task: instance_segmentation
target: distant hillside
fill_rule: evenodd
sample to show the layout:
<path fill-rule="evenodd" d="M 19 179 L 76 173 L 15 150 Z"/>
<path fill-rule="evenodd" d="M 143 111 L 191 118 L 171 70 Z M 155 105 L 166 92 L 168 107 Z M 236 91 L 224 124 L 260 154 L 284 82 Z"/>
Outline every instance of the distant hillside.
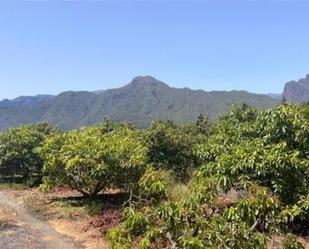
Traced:
<path fill-rule="evenodd" d="M 276 105 L 278 101 L 268 96 L 259 94 L 254 94 L 243 91 L 217 91 L 207 92 L 200 90 L 192 90 L 187 88 L 181 89 L 169 87 L 168 85 L 149 76 L 141 76 L 135 78 L 128 84 L 121 88 L 95 92 L 65 92 L 53 97 L 51 96 L 38 100 L 37 96 L 33 100 L 19 101 L 13 100 L 10 105 L 5 101 L 0 102 L 0 129 L 17 126 L 21 124 L 47 121 L 58 126 L 60 128 L 67 130 L 97 123 L 101 121 L 106 115 L 117 121 L 128 121 L 133 123 L 139 127 L 146 127 L 152 120 L 159 119 L 172 119 L 180 123 L 194 120 L 200 112 L 213 119 L 225 112 L 230 108 L 233 103 L 244 103 L 261 108 L 267 108 Z"/>
<path fill-rule="evenodd" d="M 5 99 L 1 101 L 0 102 L 0 106 L 8 106 L 21 105 L 25 105 L 39 103 L 51 98 L 55 96 L 51 95 L 37 95 L 35 96 L 21 96 L 14 99 L 13 100 Z"/>
<path fill-rule="evenodd" d="M 298 81 L 291 81 L 287 83 L 286 84 L 284 89 L 283 96 L 284 97 L 289 101 L 296 102 L 294 103 L 299 103 L 303 101 L 309 101 L 309 73 L 305 78 L 301 79 Z"/>
<path fill-rule="evenodd" d="M 270 93 L 266 94 L 266 95 L 272 98 L 277 100 L 281 100 L 282 96 L 282 94 Z"/>

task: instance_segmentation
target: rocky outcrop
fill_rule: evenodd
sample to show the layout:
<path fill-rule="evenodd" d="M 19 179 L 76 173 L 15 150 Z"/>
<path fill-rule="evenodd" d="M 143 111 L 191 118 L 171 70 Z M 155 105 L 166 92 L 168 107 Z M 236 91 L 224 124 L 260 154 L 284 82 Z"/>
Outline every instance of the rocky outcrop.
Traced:
<path fill-rule="evenodd" d="M 293 81 L 287 82 L 284 89 L 283 96 L 286 100 L 296 103 L 299 103 L 309 101 L 309 73 L 306 77 L 297 81 Z"/>

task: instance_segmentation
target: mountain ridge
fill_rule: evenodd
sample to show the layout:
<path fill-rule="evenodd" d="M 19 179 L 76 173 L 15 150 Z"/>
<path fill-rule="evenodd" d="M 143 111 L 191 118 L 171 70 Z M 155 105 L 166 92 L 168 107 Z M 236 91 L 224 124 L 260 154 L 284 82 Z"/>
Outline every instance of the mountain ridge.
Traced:
<path fill-rule="evenodd" d="M 17 98 L 10 105 L 7 101 L 0 101 L 0 129 L 17 126 L 23 124 L 47 121 L 65 130 L 74 129 L 84 126 L 91 125 L 102 121 L 104 117 L 108 116 L 117 121 L 127 121 L 132 123 L 139 127 L 146 127 L 152 120 L 159 119 L 171 119 L 179 123 L 192 121 L 201 113 L 213 119 L 228 111 L 233 103 L 243 104 L 244 103 L 264 109 L 274 106 L 280 101 L 264 94 L 257 94 L 244 91 L 235 90 L 231 91 L 216 91 L 192 90 L 189 88 L 179 88 L 171 87 L 167 84 L 151 76 L 136 76 L 129 83 L 119 88 L 102 90 L 93 92 L 85 91 L 66 91 L 55 96 L 47 95 L 42 95 L 34 96 L 32 101 L 28 99 L 32 97 L 26 97 L 26 103 Z"/>
<path fill-rule="evenodd" d="M 25 104 L 25 105 L 34 103 L 44 101 L 55 96 L 56 95 L 45 95 L 41 94 L 43 95 L 25 96 L 20 96 L 13 99 L 6 99 L 0 100 L 0 105 L 8 105 L 21 104 Z"/>
<path fill-rule="evenodd" d="M 99 92 L 79 91 L 81 92 L 70 91 L 64 92 L 40 102 L 34 102 L 27 105 L 19 103 L 9 106 L 0 105 L 0 129 L 17 126 L 21 124 L 47 121 L 65 130 L 73 129 L 97 123 L 101 121 L 106 115 L 117 121 L 128 121 L 133 123 L 139 127 L 146 127 L 153 119 L 172 119 L 179 123 L 191 121 L 200 113 L 214 118 L 218 115 L 228 110 L 231 104 L 235 102 L 241 103 L 246 102 L 264 109 L 277 103 L 267 96 L 249 93 L 242 91 L 218 91 L 208 92 L 201 90 L 192 90 L 188 88 L 174 88 L 150 76 L 137 76 L 130 82 L 122 87 L 113 89 L 109 89 Z"/>

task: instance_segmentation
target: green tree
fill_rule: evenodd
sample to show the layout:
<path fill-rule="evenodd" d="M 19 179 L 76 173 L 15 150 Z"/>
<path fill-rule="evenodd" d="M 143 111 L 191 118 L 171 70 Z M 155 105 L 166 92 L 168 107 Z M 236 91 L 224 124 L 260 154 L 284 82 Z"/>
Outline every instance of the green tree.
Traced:
<path fill-rule="evenodd" d="M 157 121 L 152 123 L 150 127 L 146 130 L 145 134 L 145 138 L 146 144 L 148 148 L 148 155 L 150 162 L 156 170 L 157 169 L 172 170 L 176 177 L 181 180 L 185 180 L 189 178 L 190 173 L 191 173 L 195 166 L 195 159 L 192 148 L 193 147 L 193 143 L 192 139 L 189 135 L 185 133 L 172 122 Z"/>
<path fill-rule="evenodd" d="M 45 142 L 45 139 L 57 130 L 45 122 L 40 124 L 20 126 L 22 127 L 8 129 L 0 133 L 0 175 L 3 177 L 12 177 L 13 180 L 15 176 L 19 176 L 26 180 L 29 177 L 33 175 L 40 175 L 43 163 L 42 159 L 35 149 Z"/>
<path fill-rule="evenodd" d="M 211 123 L 209 119 L 210 118 L 205 118 L 203 114 L 199 114 L 197 118 L 196 124 L 195 125 L 196 129 L 196 133 L 199 134 L 205 134 L 209 133 L 209 128 L 210 130 Z"/>
<path fill-rule="evenodd" d="M 71 131 L 64 134 L 60 134 L 49 139 L 41 149 L 41 153 L 45 161 L 43 171 L 46 177 L 44 179 L 46 185 L 63 184 L 77 190 L 86 196 L 92 197 L 96 196 L 99 192 L 108 188 L 123 188 L 125 189 L 137 187 L 139 178 L 143 174 L 146 164 L 146 149 L 142 143 L 141 137 L 138 132 L 125 126 L 120 126 L 108 132 L 102 132 L 102 126 L 95 126 L 97 127 L 85 128 L 79 131 Z"/>
<path fill-rule="evenodd" d="M 137 206 L 137 210 L 130 211 L 120 226 L 110 232 L 108 238 L 114 238 L 118 234 L 117 242 L 125 243 L 133 246 L 133 242 L 139 241 L 140 248 L 151 248 L 159 245 L 171 245 L 178 248 L 220 248 L 224 249 L 267 248 L 267 239 L 275 233 L 279 233 L 308 231 L 309 213 L 308 195 L 309 183 L 309 149 L 308 132 L 309 126 L 307 105 L 296 106 L 288 103 L 284 103 L 270 110 L 260 111 L 245 105 L 241 106 L 233 106 L 231 112 L 221 117 L 218 123 L 212 126 L 209 134 L 202 139 L 193 145 L 194 154 L 202 165 L 195 171 L 191 180 L 187 186 L 190 194 L 183 201 L 176 201 L 163 198 L 157 198 L 158 202 L 144 203 Z M 171 134 L 178 133 L 174 126 L 158 123 L 153 126 L 149 137 L 151 142 L 150 151 L 158 162 L 169 162 L 175 153 L 163 153 L 174 146 L 175 142 Z M 154 183 L 164 190 L 162 180 L 164 175 L 158 171 L 147 173 L 143 181 L 144 189 L 150 189 Z M 297 240 L 288 236 L 285 242 L 284 248 L 304 248 Z M 127 225 L 135 221 L 134 227 L 143 229 L 130 230 Z M 187 133 L 192 140 L 192 133 Z"/>

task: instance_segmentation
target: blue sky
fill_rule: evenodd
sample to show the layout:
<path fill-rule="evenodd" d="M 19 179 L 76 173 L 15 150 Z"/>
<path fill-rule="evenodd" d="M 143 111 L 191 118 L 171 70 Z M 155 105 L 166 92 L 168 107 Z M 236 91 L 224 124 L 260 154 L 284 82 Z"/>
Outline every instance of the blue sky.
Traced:
<path fill-rule="evenodd" d="M 43 93 L 55 94 L 68 90 L 94 90 L 118 87 L 128 82 L 136 75 L 151 75 L 175 87 L 189 87 L 194 89 L 215 90 L 242 89 L 257 93 L 281 92 L 286 81 L 303 77 L 309 72 L 309 2 L 287 2 L 270 1 L 258 2 L 247 1 L 203 2 L 94 2 L 61 2 L 0 2 L 0 98 L 11 98 L 21 95 L 31 95 Z"/>

